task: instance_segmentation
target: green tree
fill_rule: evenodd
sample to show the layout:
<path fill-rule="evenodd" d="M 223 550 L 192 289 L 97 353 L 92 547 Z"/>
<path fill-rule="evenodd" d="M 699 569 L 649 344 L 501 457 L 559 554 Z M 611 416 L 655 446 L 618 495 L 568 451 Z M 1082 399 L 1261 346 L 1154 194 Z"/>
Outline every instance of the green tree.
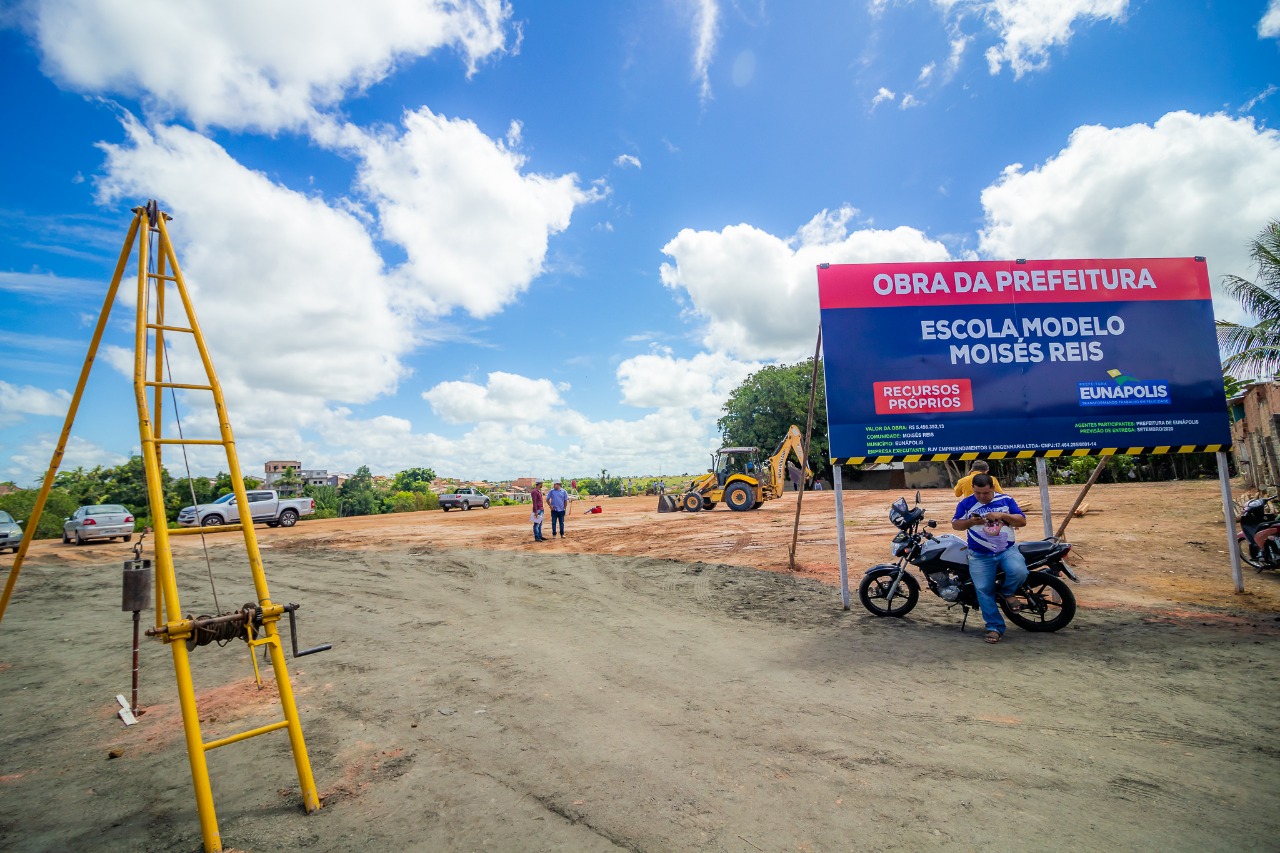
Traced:
<path fill-rule="evenodd" d="M 753 446 L 762 448 L 767 454 L 773 452 L 792 424 L 799 426 L 803 435 L 806 425 L 814 363 L 811 358 L 797 364 L 767 366 L 751 375 L 731 393 L 723 408 L 725 414 L 717 421 L 725 446 Z M 808 455 L 810 468 L 816 475 L 827 468 L 828 451 L 825 385 L 821 365 L 819 361 L 813 423 Z"/>
<path fill-rule="evenodd" d="M 337 487 L 325 485 L 324 486 L 306 485 L 303 491 L 304 495 L 313 499 L 316 505 L 314 518 L 333 518 L 338 516 L 339 499 Z"/>
<path fill-rule="evenodd" d="M 1258 270 L 1258 280 L 1254 282 L 1232 275 L 1223 276 L 1223 290 L 1238 302 L 1249 314 L 1259 319 L 1253 326 L 1219 320 L 1216 324 L 1220 349 L 1227 356 L 1222 366 L 1233 374 L 1270 378 L 1280 369 L 1280 221 L 1273 220 L 1249 243 L 1251 260 Z"/>
<path fill-rule="evenodd" d="M 412 512 L 417 510 L 417 505 L 414 493 L 410 491 L 400 491 L 392 493 L 384 503 L 384 511 L 390 513 Z"/>
<path fill-rule="evenodd" d="M 233 482 L 229 473 L 220 472 L 216 476 L 213 485 L 212 491 L 215 498 L 234 491 Z M 255 490 L 261 487 L 261 479 L 246 476 L 241 478 L 242 484 L 246 490 Z"/>
<path fill-rule="evenodd" d="M 395 475 L 391 487 L 391 492 L 414 491 L 429 487 L 436 477 L 434 470 L 430 468 L 419 467 L 407 469 L 399 472 Z"/>
<path fill-rule="evenodd" d="M 76 499 L 60 488 L 55 488 L 50 490 L 33 538 L 41 539 L 61 538 L 64 520 L 72 514 L 81 505 Z M 39 489 L 27 489 L 0 496 L 0 509 L 10 514 L 14 519 L 29 523 L 32 509 L 39 492 Z"/>
<path fill-rule="evenodd" d="M 360 466 L 352 477 L 347 480 L 339 489 L 340 511 L 341 516 L 353 516 L 378 514 L 381 502 L 373 483 L 371 472 L 367 466 Z"/>

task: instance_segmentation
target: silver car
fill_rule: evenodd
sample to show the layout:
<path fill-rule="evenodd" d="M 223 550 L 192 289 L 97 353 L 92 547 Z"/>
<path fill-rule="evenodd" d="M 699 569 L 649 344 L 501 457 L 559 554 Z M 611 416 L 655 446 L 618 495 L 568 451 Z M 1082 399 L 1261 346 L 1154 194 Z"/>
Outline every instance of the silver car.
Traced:
<path fill-rule="evenodd" d="M 0 511 L 0 552 L 9 547 L 13 553 L 17 553 L 23 534 L 22 530 L 8 512 Z"/>
<path fill-rule="evenodd" d="M 65 520 L 62 540 L 64 544 L 74 541 L 78 546 L 92 539 L 109 539 L 119 537 L 128 543 L 131 539 L 134 529 L 134 515 L 121 505 L 90 505 L 80 507 L 74 514 Z"/>

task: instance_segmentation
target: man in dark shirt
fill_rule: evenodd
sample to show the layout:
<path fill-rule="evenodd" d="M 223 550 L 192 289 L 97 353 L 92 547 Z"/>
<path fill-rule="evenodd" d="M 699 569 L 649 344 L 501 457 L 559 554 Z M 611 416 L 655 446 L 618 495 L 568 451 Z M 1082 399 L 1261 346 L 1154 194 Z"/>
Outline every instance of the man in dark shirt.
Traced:
<path fill-rule="evenodd" d="M 543 481 L 537 481 L 530 493 L 532 501 L 532 507 L 531 520 L 533 528 L 534 540 L 540 542 L 545 540 L 542 534 L 542 528 L 544 521 L 544 500 L 542 492 Z"/>

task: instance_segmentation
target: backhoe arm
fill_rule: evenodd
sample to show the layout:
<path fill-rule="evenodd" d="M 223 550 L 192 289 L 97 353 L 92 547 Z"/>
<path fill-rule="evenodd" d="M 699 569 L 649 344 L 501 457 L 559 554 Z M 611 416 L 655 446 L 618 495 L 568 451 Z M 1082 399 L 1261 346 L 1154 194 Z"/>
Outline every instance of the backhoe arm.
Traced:
<path fill-rule="evenodd" d="M 812 475 L 805 458 L 802 434 L 798 426 L 792 424 L 787 433 L 772 456 L 769 457 L 769 475 L 765 484 L 774 497 L 782 493 L 786 475 L 786 462 L 793 451 L 797 460 L 803 468 L 806 480 Z"/>

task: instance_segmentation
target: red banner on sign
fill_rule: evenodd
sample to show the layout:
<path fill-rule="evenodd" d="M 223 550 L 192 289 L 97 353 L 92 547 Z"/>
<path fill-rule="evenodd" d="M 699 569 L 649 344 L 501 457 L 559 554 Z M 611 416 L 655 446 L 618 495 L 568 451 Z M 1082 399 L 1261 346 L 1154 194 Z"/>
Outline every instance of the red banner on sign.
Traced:
<path fill-rule="evenodd" d="M 892 381 L 882 381 L 874 382 L 875 409 L 877 414 L 888 414 L 892 415 L 948 413 L 973 411 L 972 393 L 970 379 L 955 379 Z"/>
<path fill-rule="evenodd" d="M 875 308 L 984 305 L 991 304 L 1144 301 L 1211 299 L 1206 263 L 1189 258 L 1109 260 L 1051 260 L 870 264 L 834 265 L 818 269 L 820 308 Z"/>

